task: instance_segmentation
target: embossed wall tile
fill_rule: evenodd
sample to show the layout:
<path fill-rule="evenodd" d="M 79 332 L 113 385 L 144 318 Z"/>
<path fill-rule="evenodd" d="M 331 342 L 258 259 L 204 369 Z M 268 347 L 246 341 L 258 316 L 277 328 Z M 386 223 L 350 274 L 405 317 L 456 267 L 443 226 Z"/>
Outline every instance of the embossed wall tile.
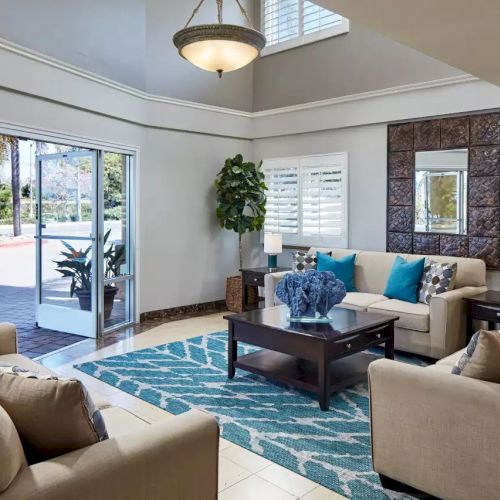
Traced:
<path fill-rule="evenodd" d="M 489 177 L 484 176 L 480 177 L 469 177 L 469 207 L 498 207 L 500 203 L 500 176 L 495 176 Z"/>
<path fill-rule="evenodd" d="M 440 237 L 439 235 L 427 234 L 422 234 L 418 233 L 414 234 L 413 243 L 413 253 L 417 254 L 428 255 L 435 255 L 439 254 L 440 248 L 440 242 L 439 244 Z"/>
<path fill-rule="evenodd" d="M 487 238 L 471 237 L 469 240 L 469 256 L 475 258 L 481 258 L 486 262 L 486 266 L 491 269 L 498 269 L 500 266 L 500 238 Z"/>
<path fill-rule="evenodd" d="M 469 142 L 469 117 L 458 117 L 456 118 L 447 118 L 441 120 L 441 148 L 459 148 L 468 146 Z"/>
<path fill-rule="evenodd" d="M 388 207 L 388 230 L 398 232 L 413 232 L 413 210 L 411 206 L 396 206 L 394 207 Z"/>
<path fill-rule="evenodd" d="M 500 175 L 500 146 L 485 146 L 481 147 L 474 147 L 470 148 L 470 176 L 481 176 Z"/>
<path fill-rule="evenodd" d="M 470 141 L 471 145 L 491 145 L 500 144 L 500 113 L 491 113 L 493 114 L 474 115 L 470 117 Z"/>
<path fill-rule="evenodd" d="M 484 207 L 476 208 L 478 207 L 469 207 L 469 235 L 479 237 L 500 237 L 500 210 L 498 207 L 494 208 Z"/>
<path fill-rule="evenodd" d="M 440 249 L 439 254 L 445 256 L 464 257 L 468 257 L 468 237 L 459 235 L 446 235 L 442 234 L 440 237 Z"/>
<path fill-rule="evenodd" d="M 414 166 L 413 168 L 414 159 L 414 155 L 413 151 L 404 151 L 400 152 L 395 152 L 389 153 L 389 178 L 413 178 Z"/>
<path fill-rule="evenodd" d="M 397 253 L 412 253 L 412 233 L 405 233 L 387 232 L 387 251 Z"/>
<path fill-rule="evenodd" d="M 389 205 L 412 205 L 413 199 L 413 179 L 389 179 L 389 188 L 388 199 Z"/>
<path fill-rule="evenodd" d="M 413 123 L 404 123 L 406 124 L 390 125 L 388 130 L 389 136 L 389 151 L 407 151 L 413 149 Z"/>
<path fill-rule="evenodd" d="M 441 141 L 440 136 L 440 120 L 427 120 L 429 121 L 415 122 L 414 127 L 414 148 L 416 151 L 421 150 L 429 150 L 440 149 L 440 145 Z"/>

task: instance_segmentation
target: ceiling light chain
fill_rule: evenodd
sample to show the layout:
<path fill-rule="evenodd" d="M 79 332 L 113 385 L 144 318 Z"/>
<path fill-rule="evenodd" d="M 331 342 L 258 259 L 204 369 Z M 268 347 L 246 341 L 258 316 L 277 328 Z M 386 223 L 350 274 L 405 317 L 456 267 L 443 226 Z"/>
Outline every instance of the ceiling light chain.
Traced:
<path fill-rule="evenodd" d="M 219 24 L 222 24 L 223 22 L 223 0 L 216 0 L 217 5 L 217 9 L 218 15 L 217 14 Z"/>
<path fill-rule="evenodd" d="M 191 22 L 198 12 L 201 6 L 204 2 L 206 0 L 201 0 L 197 6 L 196 6 L 186 24 L 183 28 L 187 28 Z"/>
<path fill-rule="evenodd" d="M 240 2 L 240 0 L 236 0 L 236 4 L 237 3 L 239 7 L 241 12 L 250 26 L 254 27 L 254 25 L 252 21 L 250 20 L 246 10 L 245 9 Z"/>

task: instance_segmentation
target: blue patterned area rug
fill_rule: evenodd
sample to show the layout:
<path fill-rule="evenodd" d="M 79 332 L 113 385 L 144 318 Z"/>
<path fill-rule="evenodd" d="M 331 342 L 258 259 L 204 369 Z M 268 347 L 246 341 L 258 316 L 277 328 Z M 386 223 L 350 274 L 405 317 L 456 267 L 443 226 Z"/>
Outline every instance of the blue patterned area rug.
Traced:
<path fill-rule="evenodd" d="M 332 396 L 330 410 L 324 413 L 320 409 L 315 395 L 295 390 L 285 385 L 272 383 L 261 377 L 238 370 L 233 380 L 227 379 L 227 331 L 162 345 L 79 365 L 76 368 L 117 388 L 157 406 L 173 414 L 181 414 L 193 408 L 202 409 L 216 416 L 221 428 L 221 435 L 228 440 L 308 478 L 349 498 L 358 499 L 384 499 L 401 497 L 382 488 L 377 474 L 372 471 L 368 414 L 369 406 L 367 384 L 359 384 Z M 239 356 L 252 352 L 257 348 L 238 343 Z M 404 358 L 410 362 L 424 364 L 416 358 Z"/>

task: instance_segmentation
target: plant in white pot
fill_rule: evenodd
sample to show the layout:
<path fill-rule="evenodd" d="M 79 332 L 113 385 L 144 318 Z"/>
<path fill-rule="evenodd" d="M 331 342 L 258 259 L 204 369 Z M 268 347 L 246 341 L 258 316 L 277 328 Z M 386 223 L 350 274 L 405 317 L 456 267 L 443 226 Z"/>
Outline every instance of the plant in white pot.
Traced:
<path fill-rule="evenodd" d="M 62 241 L 62 243 L 68 251 L 60 251 L 61 255 L 65 257 L 65 260 L 59 261 L 54 261 L 57 265 L 56 271 L 62 274 L 62 277 L 71 277 L 70 293 L 70 297 L 77 296 L 79 300 L 79 305 L 82 310 L 91 310 L 92 303 L 91 300 L 92 260 L 88 257 L 93 246 L 90 246 L 86 249 L 77 250 L 67 242 Z M 104 251 L 105 279 L 114 278 L 120 276 L 120 268 L 125 259 L 125 245 L 119 244 L 112 244 Z M 104 319 L 108 320 L 111 315 L 115 296 L 119 288 L 111 284 L 104 285 Z M 104 237 L 104 246 L 107 243 L 111 230 L 108 230 Z"/>
<path fill-rule="evenodd" d="M 239 154 L 232 158 L 226 159 L 224 166 L 217 176 L 215 182 L 215 186 L 217 193 L 217 204 L 216 215 L 221 227 L 238 233 L 239 249 L 239 262 L 240 270 L 243 266 L 242 237 L 246 232 L 259 231 L 263 228 L 266 210 L 266 193 L 267 187 L 264 181 L 264 174 L 261 169 L 262 162 L 258 165 L 252 162 L 243 162 L 243 155 Z M 241 276 L 228 277 L 227 289 L 232 291 L 231 296 L 231 302 L 237 306 L 238 312 L 242 310 L 241 283 Z M 234 295 L 239 289 L 239 294 L 235 299 Z"/>

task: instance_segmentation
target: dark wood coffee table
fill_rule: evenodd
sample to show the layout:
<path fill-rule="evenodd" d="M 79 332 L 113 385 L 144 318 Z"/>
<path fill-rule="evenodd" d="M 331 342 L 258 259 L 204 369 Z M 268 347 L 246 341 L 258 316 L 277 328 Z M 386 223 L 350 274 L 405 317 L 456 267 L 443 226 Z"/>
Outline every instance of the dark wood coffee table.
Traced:
<path fill-rule="evenodd" d="M 339 308 L 333 309 L 333 320 L 329 323 L 300 323 L 287 321 L 287 306 L 277 306 L 223 317 L 228 320 L 228 378 L 234 378 L 236 367 L 298 388 L 318 394 L 320 408 L 328 411 L 331 394 L 344 388 L 366 380 L 368 364 L 377 357 L 361 351 L 381 344 L 385 344 L 385 358 L 394 359 L 394 323 L 399 317 Z M 237 342 L 242 342 L 263 348 L 253 353 L 237 357 Z"/>

